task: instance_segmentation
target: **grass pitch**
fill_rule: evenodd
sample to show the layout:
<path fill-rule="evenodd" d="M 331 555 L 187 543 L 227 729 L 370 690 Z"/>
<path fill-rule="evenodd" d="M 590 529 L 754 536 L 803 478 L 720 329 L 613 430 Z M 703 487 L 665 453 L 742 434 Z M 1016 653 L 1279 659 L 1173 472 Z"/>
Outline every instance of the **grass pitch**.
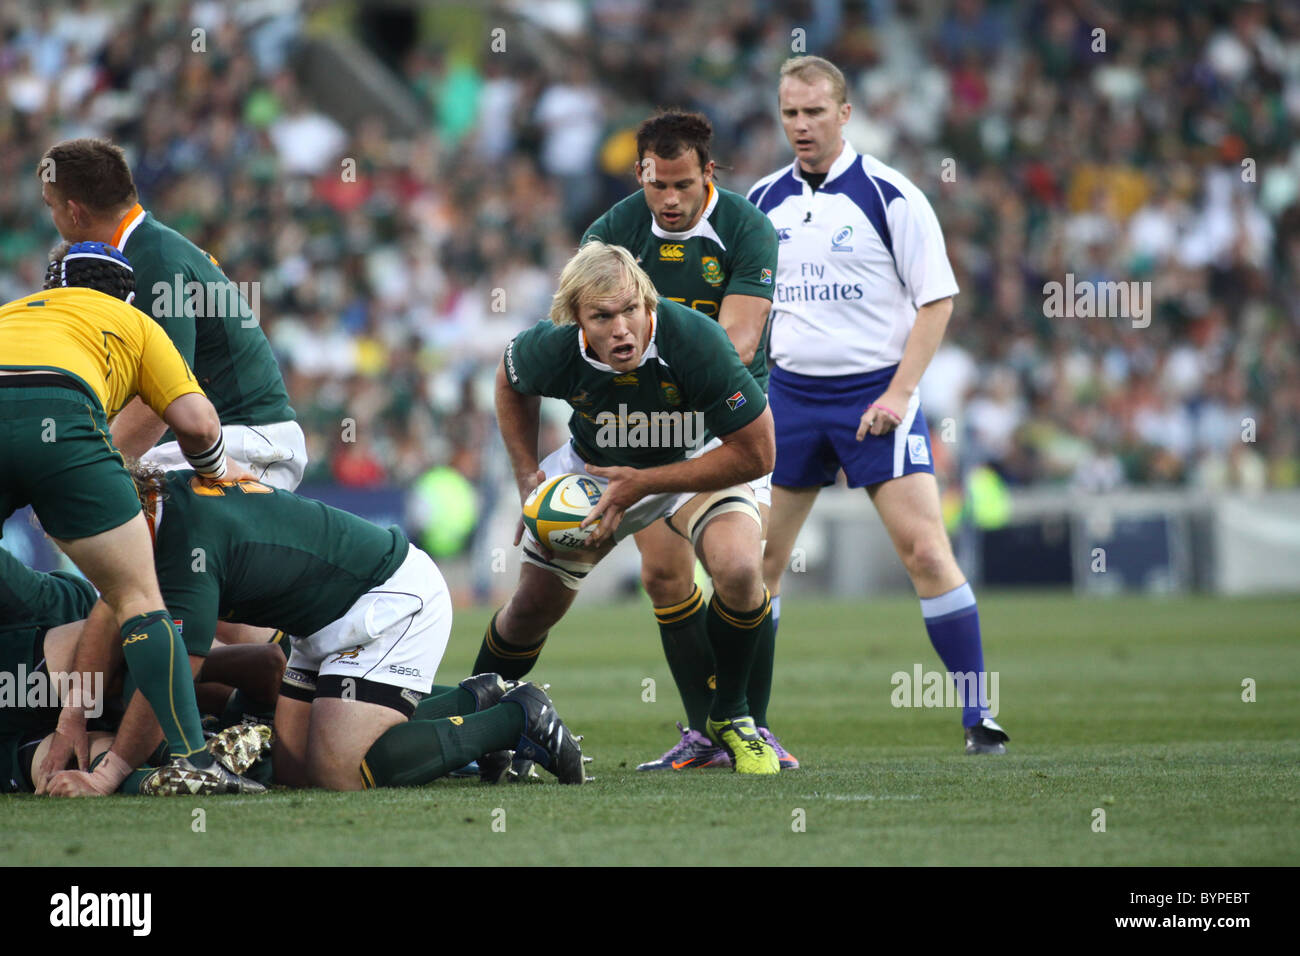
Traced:
<path fill-rule="evenodd" d="M 634 767 L 674 743 L 679 706 L 647 605 L 579 607 L 557 628 L 533 677 L 549 682 L 560 713 L 585 740 L 596 782 L 581 788 L 561 787 L 552 779 L 497 788 L 447 779 L 421 789 L 345 794 L 306 791 L 201 800 L 0 798 L 0 863 L 43 865 L 512 865 L 549 864 L 678 865 L 1295 865 L 1300 863 L 1300 601 L 1293 599 L 1080 600 L 1061 595 L 983 593 L 980 602 L 988 669 L 999 671 L 999 720 L 1013 737 L 1007 757 L 965 758 L 956 711 L 892 707 L 892 673 L 940 669 L 913 598 L 844 603 L 792 599 L 783 611 L 771 722 L 805 768 L 771 779 L 747 779 L 725 771 L 637 773 Z M 449 683 L 469 672 L 489 611 L 460 611 L 439 682 Z M 1255 680 L 1255 702 L 1242 701 L 1246 678 Z M 654 678 L 655 701 L 648 703 L 644 678 Z M 195 832 L 198 808 L 204 809 L 205 832 Z"/>

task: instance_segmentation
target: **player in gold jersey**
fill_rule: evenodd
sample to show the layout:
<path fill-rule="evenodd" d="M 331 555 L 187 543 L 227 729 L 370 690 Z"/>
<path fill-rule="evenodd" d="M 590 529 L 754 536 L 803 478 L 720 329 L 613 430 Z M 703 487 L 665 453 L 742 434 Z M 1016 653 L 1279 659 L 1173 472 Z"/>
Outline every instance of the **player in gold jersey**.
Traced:
<path fill-rule="evenodd" d="M 109 439 L 108 419 L 138 394 L 174 431 L 191 464 L 201 476 L 220 480 L 228 472 L 220 421 L 186 363 L 157 324 L 127 303 L 135 290 L 130 265 L 120 253 L 103 243 L 76 243 L 57 256 L 47 273 L 47 290 L 0 306 L 0 520 L 29 503 L 47 532 L 99 590 L 103 601 L 90 616 L 119 630 L 126 666 L 160 723 L 175 762 L 206 775 L 204 792 L 243 790 L 242 781 L 215 763 L 205 749 L 186 651 L 163 604 L 152 561 L 151 534 L 121 456 Z M 84 766 L 84 700 L 63 709 L 56 749 L 47 766 L 56 770 L 74 748 Z M 110 758 L 82 780 L 94 792 L 111 793 L 133 768 Z M 112 644 L 85 638 L 77 660 L 86 672 L 106 671 Z M 137 703 L 133 720 L 150 721 L 147 707 Z M 65 792 L 56 776 L 50 792 Z M 86 637 L 98 632 L 88 624 Z"/>

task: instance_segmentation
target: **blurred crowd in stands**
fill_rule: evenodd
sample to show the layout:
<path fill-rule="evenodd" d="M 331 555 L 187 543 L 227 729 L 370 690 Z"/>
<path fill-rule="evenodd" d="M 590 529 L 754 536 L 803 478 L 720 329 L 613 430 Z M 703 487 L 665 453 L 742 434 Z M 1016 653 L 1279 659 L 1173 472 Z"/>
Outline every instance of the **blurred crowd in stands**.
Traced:
<path fill-rule="evenodd" d="M 497 5 L 441 3 L 438 25 L 453 17 L 464 28 L 447 33 L 424 23 L 401 56 L 377 55 L 428 117 L 419 134 L 395 136 L 378 117 L 344 127 L 294 71 L 303 36 L 351 31 L 346 17 L 366 5 L 279 1 L 100 3 L 5 4 L 0 22 L 0 294 L 6 301 L 39 287 L 47 248 L 57 239 L 41 201 L 35 165 L 48 144 L 77 135 L 108 135 L 126 147 L 145 208 L 216 256 L 233 280 L 260 282 L 260 320 L 279 357 L 314 460 L 308 478 L 359 486 L 410 483 L 433 467 L 449 465 L 477 483 L 493 446 L 492 379 L 503 346 L 514 333 L 546 315 L 554 279 L 590 220 L 633 189 L 634 127 L 659 104 L 703 110 L 713 121 L 720 183 L 739 192 L 791 159 L 776 115 L 776 71 L 792 50 L 827 55 L 850 79 L 850 142 L 904 172 L 932 198 L 961 288 L 947 340 L 926 378 L 923 396 L 931 426 L 964 464 L 988 463 L 1011 484 L 1052 483 L 1088 491 L 1147 484 L 1249 488 L 1300 486 L 1300 84 L 1300 5 L 1246 2 L 1115 4 L 808 0 L 801 2 L 642 0 L 520 0 Z M 1149 326 L 1122 318 L 1048 317 L 1044 284 L 1077 282 L 1150 282 Z M 557 444 L 564 414 L 550 414 L 545 446 Z"/>

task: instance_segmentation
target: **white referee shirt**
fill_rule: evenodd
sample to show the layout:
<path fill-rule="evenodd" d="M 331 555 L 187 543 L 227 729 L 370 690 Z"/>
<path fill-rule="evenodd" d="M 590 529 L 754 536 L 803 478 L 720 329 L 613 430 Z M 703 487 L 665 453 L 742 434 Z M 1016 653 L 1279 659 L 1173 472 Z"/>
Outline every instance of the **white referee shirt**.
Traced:
<path fill-rule="evenodd" d="M 860 155 L 846 142 L 816 193 L 802 176 L 797 162 L 758 181 L 747 196 L 772 221 L 779 237 L 779 257 L 772 310 L 771 359 L 782 370 L 813 376 L 864 374 L 898 364 L 919 307 L 959 292 L 938 221 L 925 195 L 899 172 L 870 156 Z"/>

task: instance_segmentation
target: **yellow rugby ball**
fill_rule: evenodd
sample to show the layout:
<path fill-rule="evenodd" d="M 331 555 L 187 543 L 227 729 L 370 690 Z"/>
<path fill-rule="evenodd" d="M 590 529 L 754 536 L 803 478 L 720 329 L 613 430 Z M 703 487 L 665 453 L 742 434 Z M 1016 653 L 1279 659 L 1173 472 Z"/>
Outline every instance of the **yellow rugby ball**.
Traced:
<path fill-rule="evenodd" d="M 600 484 L 587 475 L 565 474 L 547 479 L 530 494 L 523 506 L 523 519 L 528 529 L 538 541 L 551 550 L 574 550 L 582 546 L 594 531 L 599 522 L 585 529 L 578 527 L 600 499 L 603 490 Z"/>

